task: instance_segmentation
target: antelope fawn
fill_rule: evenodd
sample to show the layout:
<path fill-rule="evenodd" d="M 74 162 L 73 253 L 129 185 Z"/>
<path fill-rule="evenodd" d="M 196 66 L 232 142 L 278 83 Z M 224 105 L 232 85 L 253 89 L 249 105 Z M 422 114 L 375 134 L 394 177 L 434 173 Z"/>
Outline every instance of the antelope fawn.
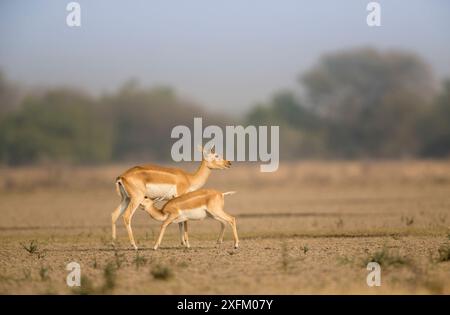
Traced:
<path fill-rule="evenodd" d="M 136 166 L 126 171 L 116 179 L 116 188 L 117 192 L 121 198 L 121 203 L 112 214 L 112 239 L 113 245 L 116 238 L 116 222 L 120 215 L 123 215 L 124 223 L 132 246 L 137 249 L 131 226 L 131 220 L 136 210 L 145 198 L 147 197 L 156 201 L 169 200 L 173 198 L 198 189 L 204 185 L 210 174 L 212 169 L 225 169 L 230 167 L 231 162 L 224 159 L 219 155 L 215 153 L 214 147 L 208 152 L 202 148 L 199 148 L 203 154 L 202 162 L 196 172 L 192 174 L 177 168 L 169 168 L 152 165 Z M 183 232 L 183 224 L 179 224 L 181 241 L 184 245 Z"/>
<path fill-rule="evenodd" d="M 187 220 L 202 220 L 208 216 L 221 222 L 221 230 L 217 242 L 222 244 L 226 222 L 232 228 L 234 239 L 234 247 L 238 248 L 239 242 L 236 225 L 236 219 L 232 216 L 224 212 L 224 196 L 235 192 L 228 192 L 222 193 L 218 191 L 210 189 L 201 189 L 193 192 L 190 192 L 167 202 L 160 210 L 153 206 L 154 202 L 149 198 L 144 198 L 141 206 L 155 219 L 162 222 L 161 229 L 157 240 L 154 246 L 154 251 L 158 248 L 161 242 L 167 226 L 172 223 L 178 223 L 185 222 L 184 229 L 185 246 L 189 248 L 189 243 L 187 225 Z"/>

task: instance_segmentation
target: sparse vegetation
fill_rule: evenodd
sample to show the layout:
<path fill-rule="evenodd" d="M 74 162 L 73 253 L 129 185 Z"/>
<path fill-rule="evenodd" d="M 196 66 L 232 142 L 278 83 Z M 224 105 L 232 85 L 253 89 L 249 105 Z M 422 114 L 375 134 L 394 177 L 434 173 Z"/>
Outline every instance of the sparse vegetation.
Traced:
<path fill-rule="evenodd" d="M 306 245 L 305 244 L 302 248 L 304 254 L 306 255 L 309 250 L 309 247 Z"/>
<path fill-rule="evenodd" d="M 151 269 L 151 274 L 155 279 L 162 280 L 168 280 L 173 277 L 173 273 L 171 269 L 167 266 L 164 266 L 160 264 L 158 264 Z"/>
<path fill-rule="evenodd" d="M 364 261 L 364 266 L 365 266 L 370 262 L 377 262 L 381 266 L 385 267 L 392 266 L 397 266 L 406 265 L 410 264 L 410 260 L 406 258 L 401 256 L 397 253 L 393 252 L 386 247 L 384 247 L 380 250 L 378 250 L 368 256 Z"/>
<path fill-rule="evenodd" d="M 30 254 L 34 254 L 38 252 L 38 246 L 37 241 L 33 240 L 32 239 L 28 245 L 22 243 L 21 245 L 23 249 L 24 249 Z"/>
<path fill-rule="evenodd" d="M 117 269 L 119 269 L 121 268 L 124 261 L 124 254 L 120 254 L 116 249 L 114 252 L 114 261 Z"/>
<path fill-rule="evenodd" d="M 39 269 L 39 274 L 42 281 L 50 280 L 49 279 L 49 268 L 45 266 L 41 266 L 40 271 Z"/>
<path fill-rule="evenodd" d="M 81 275 L 80 283 L 80 287 L 75 287 L 71 290 L 74 294 L 83 295 L 88 295 L 97 294 L 97 290 L 95 289 L 91 280 L 91 279 L 84 275 Z"/>
<path fill-rule="evenodd" d="M 103 271 L 103 284 L 100 286 L 95 286 L 90 278 L 84 275 L 81 276 L 81 283 L 80 287 L 74 287 L 71 291 L 75 294 L 84 295 L 105 294 L 109 294 L 113 291 L 116 286 L 117 282 L 116 277 L 117 279 L 117 270 L 115 262 L 108 262 L 105 267 Z"/>
<path fill-rule="evenodd" d="M 440 246 L 438 250 L 438 261 L 441 262 L 445 262 L 450 261 L 450 244 L 447 243 Z"/>
<path fill-rule="evenodd" d="M 102 289 L 102 292 L 106 293 L 110 292 L 115 288 L 116 284 L 117 273 L 116 264 L 109 262 L 105 267 L 103 272 L 104 282 Z"/>
<path fill-rule="evenodd" d="M 139 253 L 140 252 L 137 252 L 135 257 L 134 259 L 134 263 L 136 267 L 136 269 L 138 269 L 142 266 L 146 265 L 147 261 L 147 259 L 146 258 L 141 256 Z"/>

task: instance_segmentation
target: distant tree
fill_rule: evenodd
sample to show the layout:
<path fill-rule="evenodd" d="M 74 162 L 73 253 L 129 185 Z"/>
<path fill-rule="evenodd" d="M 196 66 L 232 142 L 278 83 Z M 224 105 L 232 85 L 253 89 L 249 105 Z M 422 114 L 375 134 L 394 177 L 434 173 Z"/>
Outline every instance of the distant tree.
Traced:
<path fill-rule="evenodd" d="M 418 123 L 417 136 L 421 141 L 421 146 L 420 155 L 427 157 L 450 157 L 450 79 L 448 79 L 444 82 L 442 91 L 436 98 L 432 106 L 428 108 Z"/>
<path fill-rule="evenodd" d="M 252 125 L 280 125 L 280 153 L 282 158 L 291 159 L 301 157 L 307 157 L 323 155 L 323 138 L 321 122 L 320 118 L 302 105 L 296 97 L 290 91 L 284 91 L 276 94 L 269 104 L 259 104 L 252 109 L 246 116 L 246 123 Z"/>
<path fill-rule="evenodd" d="M 199 107 L 185 101 L 180 100 L 171 88 L 161 87 L 146 89 L 141 88 L 134 82 L 128 82 L 115 94 L 107 96 L 102 100 L 113 125 L 113 136 L 114 140 L 113 157 L 119 160 L 130 159 L 147 161 L 156 160 L 170 160 L 171 144 L 171 131 L 174 126 L 182 124 L 192 126 L 194 117 L 207 117 L 204 111 Z M 204 119 L 205 124 L 209 119 Z"/>
<path fill-rule="evenodd" d="M 47 92 L 42 96 L 30 96 L 26 98 L 20 110 L 9 113 L 4 119 L 0 127 L 0 150 L 2 158 L 7 164 L 14 165 L 32 163 L 44 160 L 58 160 L 72 162 L 96 162 L 107 161 L 111 155 L 111 140 L 109 127 L 102 118 L 101 113 L 95 105 L 93 100 L 80 92 L 62 89 L 58 89 Z"/>
<path fill-rule="evenodd" d="M 305 98 L 300 99 L 289 91 L 278 92 L 269 102 L 255 105 L 239 123 L 257 125 L 280 125 L 280 155 L 284 159 L 327 157 L 340 158 L 383 157 L 394 158 L 408 156 L 441 157 L 450 155 L 450 81 L 446 82 L 440 94 L 436 97 L 435 81 L 430 69 L 419 57 L 405 52 L 381 52 L 371 49 L 358 49 L 326 55 L 300 79 L 306 90 Z M 212 124 L 220 126 L 236 124 L 236 120 L 215 114 L 208 113 L 196 105 L 177 96 L 173 90 L 167 87 L 141 88 L 136 81 L 129 81 L 115 92 L 96 99 L 79 91 L 68 89 L 52 89 L 39 94 L 33 93 L 24 98 L 18 97 L 18 88 L 3 77 L 0 72 L 0 162 L 15 165 L 39 162 L 43 160 L 82 163 L 102 162 L 131 159 L 136 162 L 146 161 L 169 160 L 172 142 L 171 135 L 172 128 L 178 125 L 185 125 L 192 128 L 194 117 L 202 117 L 204 126 Z"/>
<path fill-rule="evenodd" d="M 0 112 L 0 161 L 12 165 L 28 164 L 46 160 L 79 163 L 105 162 L 115 160 L 133 159 L 135 161 L 169 160 L 172 145 L 171 132 L 173 127 L 182 124 L 192 128 L 194 117 L 203 117 L 203 123 L 224 126 L 228 118 L 217 115 L 208 115 L 199 107 L 189 102 L 180 99 L 170 88 L 162 87 L 148 89 L 140 88 L 136 81 L 128 81 L 116 93 L 97 98 L 93 98 L 79 91 L 67 89 L 54 89 L 38 94 L 34 93 L 24 98 L 20 105 Z M 11 91 L 5 80 L 0 76 L 0 99 Z"/>
<path fill-rule="evenodd" d="M 337 156 L 350 157 L 366 156 L 375 157 L 391 157 L 415 154 L 419 147 L 414 130 L 418 116 L 424 106 L 428 105 L 435 94 L 435 81 L 429 67 L 417 56 L 402 52 L 392 52 L 382 53 L 372 49 L 359 49 L 327 55 L 322 58 L 318 65 L 304 75 L 301 80 L 306 89 L 307 95 L 314 111 L 328 122 L 328 146 Z"/>
<path fill-rule="evenodd" d="M 18 87 L 7 80 L 0 70 L 0 120 L 8 112 L 16 108 L 20 101 L 20 96 Z"/>

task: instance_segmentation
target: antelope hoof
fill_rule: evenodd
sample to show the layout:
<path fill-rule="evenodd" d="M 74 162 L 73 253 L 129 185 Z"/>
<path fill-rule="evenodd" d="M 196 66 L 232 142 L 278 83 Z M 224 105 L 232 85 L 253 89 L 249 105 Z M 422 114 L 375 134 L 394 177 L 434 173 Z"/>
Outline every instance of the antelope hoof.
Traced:
<path fill-rule="evenodd" d="M 132 244 L 132 246 L 134 250 L 138 250 L 138 247 L 134 244 Z"/>
<path fill-rule="evenodd" d="M 234 246 L 235 249 L 238 249 L 239 245 L 237 242 Z"/>
<path fill-rule="evenodd" d="M 158 245 L 155 245 L 153 248 L 154 252 L 155 251 L 158 249 Z"/>

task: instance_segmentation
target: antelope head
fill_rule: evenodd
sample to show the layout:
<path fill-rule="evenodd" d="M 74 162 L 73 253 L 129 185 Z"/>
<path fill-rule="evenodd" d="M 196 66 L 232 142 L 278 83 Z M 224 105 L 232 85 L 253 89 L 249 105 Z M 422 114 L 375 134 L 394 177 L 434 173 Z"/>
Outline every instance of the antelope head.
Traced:
<path fill-rule="evenodd" d="M 206 164 L 206 166 L 210 169 L 226 169 L 231 167 L 231 162 L 225 159 L 219 154 L 218 155 L 215 151 L 215 146 L 214 146 L 208 151 L 201 147 L 198 149 L 202 151 L 203 155 L 203 160 Z"/>

